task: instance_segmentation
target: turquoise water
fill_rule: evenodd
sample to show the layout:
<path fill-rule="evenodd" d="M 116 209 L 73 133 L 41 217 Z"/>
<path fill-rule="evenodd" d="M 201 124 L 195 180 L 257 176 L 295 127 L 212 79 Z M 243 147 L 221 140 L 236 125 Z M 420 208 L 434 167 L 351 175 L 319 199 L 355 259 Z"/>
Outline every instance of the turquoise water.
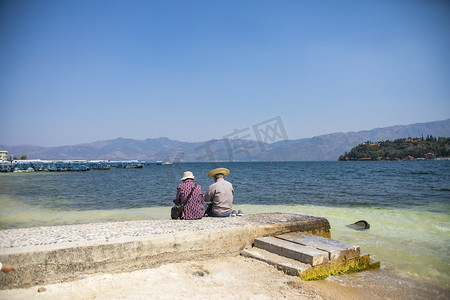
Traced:
<path fill-rule="evenodd" d="M 450 275 L 450 167 L 450 161 L 423 161 L 419 162 L 306 162 L 284 163 L 224 163 L 231 171 L 229 178 L 236 190 L 235 209 L 241 209 L 248 213 L 271 212 L 287 212 L 326 217 L 330 222 L 332 229 L 332 238 L 357 244 L 376 259 L 382 261 L 382 268 L 406 278 L 430 283 L 444 289 L 449 289 Z M 147 166 L 143 169 L 113 169 L 109 171 L 94 171 L 75 173 L 0 174 L 0 228 L 10 228 L 96 222 L 168 218 L 171 201 L 175 195 L 175 188 L 183 171 L 192 170 L 196 176 L 196 180 L 204 190 L 212 181 L 205 174 L 216 165 L 206 163 L 187 163 L 171 166 Z M 370 231 L 355 231 L 345 226 L 361 219 L 367 220 L 371 225 Z"/>

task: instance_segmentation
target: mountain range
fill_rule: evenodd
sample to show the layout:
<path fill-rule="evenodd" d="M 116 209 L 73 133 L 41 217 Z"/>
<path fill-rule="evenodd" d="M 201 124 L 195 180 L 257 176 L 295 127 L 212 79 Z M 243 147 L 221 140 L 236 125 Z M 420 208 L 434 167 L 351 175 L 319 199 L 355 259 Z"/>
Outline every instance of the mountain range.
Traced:
<path fill-rule="evenodd" d="M 76 159 L 93 160 L 97 159 L 106 160 L 127 160 L 168 161 L 176 162 L 181 161 L 189 162 L 206 161 L 320 161 L 335 160 L 346 151 L 350 151 L 354 146 L 365 141 L 392 140 L 399 138 L 416 137 L 431 135 L 437 137 L 450 137 L 450 119 L 440 121 L 393 126 L 363 131 L 344 133 L 340 132 L 316 136 L 311 138 L 293 140 L 283 139 L 269 143 L 265 143 L 253 140 L 231 139 L 221 139 L 202 142 L 184 142 L 162 138 L 140 140 L 125 138 L 120 138 L 84 144 L 54 147 L 43 147 L 27 145 L 14 146 L 0 145 L 0 150 L 7 150 L 9 154 L 18 157 L 26 155 L 28 159 L 37 159 L 60 160 Z"/>

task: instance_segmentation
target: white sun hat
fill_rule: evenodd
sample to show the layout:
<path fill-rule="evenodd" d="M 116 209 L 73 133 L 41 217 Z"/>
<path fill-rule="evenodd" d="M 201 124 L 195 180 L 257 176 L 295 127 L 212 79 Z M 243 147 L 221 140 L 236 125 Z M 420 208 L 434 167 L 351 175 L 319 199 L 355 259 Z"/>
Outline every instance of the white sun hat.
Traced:
<path fill-rule="evenodd" d="M 195 177 L 191 171 L 185 171 L 183 174 L 183 178 L 182 176 L 181 181 L 183 181 L 187 179 L 191 179 L 195 180 Z"/>

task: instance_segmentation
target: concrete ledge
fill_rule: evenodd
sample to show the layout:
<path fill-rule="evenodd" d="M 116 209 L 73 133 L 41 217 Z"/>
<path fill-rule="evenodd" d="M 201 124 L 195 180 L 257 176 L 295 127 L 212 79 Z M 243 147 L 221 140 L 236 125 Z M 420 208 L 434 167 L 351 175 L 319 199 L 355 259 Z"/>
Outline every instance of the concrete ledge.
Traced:
<path fill-rule="evenodd" d="M 17 270 L 6 274 L 0 274 L 0 289 L 29 287 L 34 285 L 51 283 L 77 279 L 86 274 L 101 272 L 124 272 L 153 267 L 169 262 L 174 262 L 226 255 L 238 254 L 245 248 L 250 247 L 256 238 L 293 232 L 303 232 L 330 238 L 330 223 L 324 218 L 313 217 L 293 214 L 270 213 L 268 214 L 259 214 L 221 220 L 210 218 L 195 221 L 195 230 L 190 231 L 186 226 L 191 223 L 185 221 L 161 220 L 158 226 L 174 226 L 183 227 L 185 231 L 166 234 L 151 234 L 137 237 L 125 236 L 115 239 L 106 239 L 100 235 L 97 240 L 76 241 L 35 246 L 0 248 L 0 261 L 13 265 Z M 218 229 L 209 228 L 215 221 L 220 222 L 225 222 L 225 227 Z M 14 230 L 0 232 L 0 239 L 7 239 L 7 235 L 14 236 Z M 41 227 L 38 232 L 45 235 L 45 230 L 51 230 L 52 227 Z M 230 222 L 230 227 L 226 226 L 226 222 Z M 30 235 L 35 232 L 30 228 Z M 8 241 L 2 240 L 3 245 Z M 97 224 L 88 224 L 92 227 Z M 81 227 L 86 225 L 76 225 Z"/>

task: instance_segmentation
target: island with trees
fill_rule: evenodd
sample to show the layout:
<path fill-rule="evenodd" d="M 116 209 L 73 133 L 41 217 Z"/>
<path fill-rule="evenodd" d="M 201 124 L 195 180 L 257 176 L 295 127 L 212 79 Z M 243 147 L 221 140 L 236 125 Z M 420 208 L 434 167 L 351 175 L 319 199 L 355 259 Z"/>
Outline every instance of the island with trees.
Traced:
<path fill-rule="evenodd" d="M 340 156 L 338 160 L 343 161 L 361 161 L 400 160 L 420 160 L 441 159 L 450 157 L 450 137 L 441 137 L 437 138 L 430 135 L 425 138 L 407 138 L 397 139 L 393 141 L 388 140 L 384 141 L 381 140 L 376 142 L 369 141 L 362 143 L 351 149 L 352 150 Z"/>

